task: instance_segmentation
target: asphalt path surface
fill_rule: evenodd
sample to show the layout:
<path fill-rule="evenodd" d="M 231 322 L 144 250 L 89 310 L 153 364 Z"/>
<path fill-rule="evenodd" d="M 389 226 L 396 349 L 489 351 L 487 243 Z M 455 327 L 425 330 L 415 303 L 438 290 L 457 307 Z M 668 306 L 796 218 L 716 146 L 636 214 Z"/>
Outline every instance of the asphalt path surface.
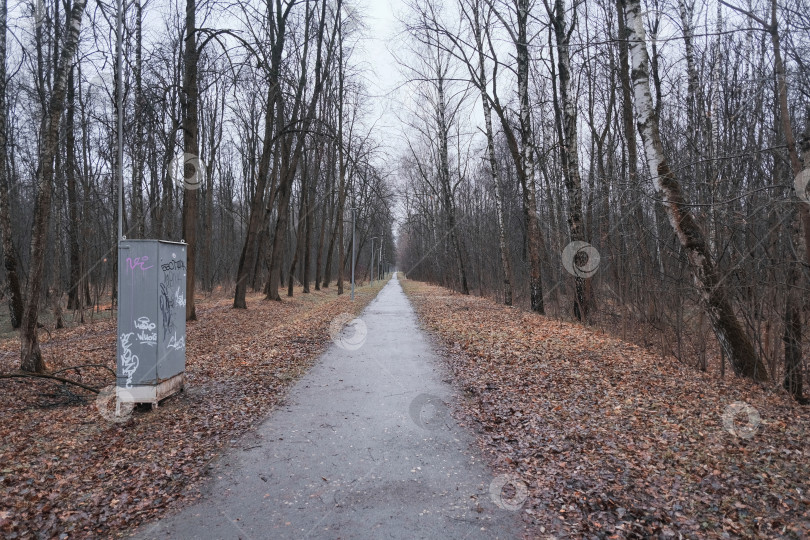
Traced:
<path fill-rule="evenodd" d="M 493 473 L 482 460 L 470 432 L 455 423 L 449 412 L 455 396 L 429 337 L 420 327 L 413 309 L 395 275 L 359 317 L 340 329 L 339 321 L 334 324 L 333 343 L 316 364 L 289 392 L 286 403 L 215 463 L 203 499 L 176 514 L 141 528 L 134 537 L 142 539 L 189 538 L 210 539 L 341 538 L 345 539 L 422 538 L 494 539 L 523 537 L 520 487 Z"/>

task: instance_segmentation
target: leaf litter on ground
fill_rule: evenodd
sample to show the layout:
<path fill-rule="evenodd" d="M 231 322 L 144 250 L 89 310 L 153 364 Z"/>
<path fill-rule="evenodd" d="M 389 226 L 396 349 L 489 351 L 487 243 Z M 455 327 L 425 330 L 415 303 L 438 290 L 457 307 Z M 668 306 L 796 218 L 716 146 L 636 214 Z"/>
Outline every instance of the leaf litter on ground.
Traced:
<path fill-rule="evenodd" d="M 750 381 L 732 377 L 719 379 L 581 325 L 555 320 L 435 286 L 403 279 L 402 283 L 424 326 L 440 339 L 456 385 L 463 391 L 458 418 L 476 428 L 479 442 L 497 470 L 517 474 L 528 488 L 528 498 L 520 509 L 539 537 L 571 538 L 810 538 L 810 447 L 810 407 L 797 405 L 783 391 L 764 388 Z"/>
<path fill-rule="evenodd" d="M 221 296 L 198 302 L 198 321 L 187 324 L 186 390 L 163 401 L 155 411 L 135 410 L 124 423 L 110 422 L 99 413 L 95 395 L 75 387 L 38 379 L 0 379 L 0 538 L 93 538 L 119 535 L 198 498 L 210 462 L 230 446 L 240 446 L 240 438 L 283 402 L 286 390 L 304 373 L 329 342 L 329 324 L 343 313 L 358 314 L 383 285 L 358 287 L 355 302 L 328 289 L 305 294 L 297 287 L 295 297 L 268 303 L 258 294 L 248 295 L 248 310 L 231 309 L 232 299 Z M 42 335 L 42 350 L 50 372 L 77 365 L 100 364 L 115 369 L 115 321 L 108 320 Z M 64 375 L 97 388 L 115 384 L 109 370 L 85 368 Z M 15 372 L 19 363 L 19 339 L 0 341 L 0 373 Z"/>

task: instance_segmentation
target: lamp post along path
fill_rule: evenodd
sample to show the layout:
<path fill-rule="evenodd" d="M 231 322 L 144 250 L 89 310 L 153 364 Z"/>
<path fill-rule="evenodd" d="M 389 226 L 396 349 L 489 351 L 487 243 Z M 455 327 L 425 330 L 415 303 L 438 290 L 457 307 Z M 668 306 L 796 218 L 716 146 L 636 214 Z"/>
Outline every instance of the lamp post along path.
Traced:
<path fill-rule="evenodd" d="M 351 300 L 354 301 L 355 285 L 355 273 L 356 251 L 355 227 L 356 219 L 356 207 L 352 207 L 352 266 L 351 289 Z"/>
<path fill-rule="evenodd" d="M 377 237 L 372 237 L 371 240 L 371 257 L 370 266 L 369 268 L 371 285 L 375 284 L 374 283 L 374 241 L 375 241 Z"/>

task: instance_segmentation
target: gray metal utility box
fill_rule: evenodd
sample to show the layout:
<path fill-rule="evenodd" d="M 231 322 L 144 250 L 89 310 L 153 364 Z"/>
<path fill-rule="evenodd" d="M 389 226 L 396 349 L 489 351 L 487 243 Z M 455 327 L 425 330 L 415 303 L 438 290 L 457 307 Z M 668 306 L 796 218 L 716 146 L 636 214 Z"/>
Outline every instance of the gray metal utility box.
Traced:
<path fill-rule="evenodd" d="M 117 355 L 117 402 L 119 409 L 122 402 L 151 403 L 156 407 L 160 400 L 182 389 L 184 382 L 185 360 L 185 332 L 187 244 L 154 240 L 124 240 L 119 241 L 118 271 L 119 275 Z"/>

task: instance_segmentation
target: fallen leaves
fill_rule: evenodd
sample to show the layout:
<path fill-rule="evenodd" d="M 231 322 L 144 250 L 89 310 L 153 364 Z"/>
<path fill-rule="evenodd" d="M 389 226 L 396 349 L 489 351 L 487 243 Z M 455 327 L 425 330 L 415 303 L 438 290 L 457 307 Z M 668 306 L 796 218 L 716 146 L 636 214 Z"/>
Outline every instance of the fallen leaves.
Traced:
<path fill-rule="evenodd" d="M 810 408 L 798 406 L 781 392 L 769 392 L 748 381 L 731 378 L 720 380 L 674 362 L 664 361 L 638 347 L 574 324 L 549 319 L 475 297 L 453 294 L 441 288 L 402 279 L 401 283 L 416 307 L 424 325 L 441 338 L 457 385 L 464 391 L 463 415 L 479 429 L 479 442 L 492 457 L 496 467 L 519 475 L 528 486 L 530 497 L 522 510 L 541 532 L 577 538 L 726 538 L 730 537 L 807 538 L 810 534 L 810 450 L 806 447 L 810 428 Z M 762 419 L 750 440 L 725 431 L 723 413 L 738 400 L 751 405 Z"/>
<path fill-rule="evenodd" d="M 229 446 L 239 446 L 241 437 L 283 401 L 285 391 L 307 369 L 329 341 L 328 324 L 342 312 L 358 313 L 378 293 L 381 286 L 357 288 L 355 302 L 327 291 L 315 292 L 278 302 L 264 302 L 258 294 L 248 298 L 249 310 L 233 310 L 229 298 L 208 299 L 198 304 L 199 321 L 188 324 L 186 391 L 166 400 L 156 411 L 136 411 L 126 423 L 117 424 L 104 420 L 95 407 L 95 395 L 46 380 L 0 379 L 0 536 L 7 538 L 69 537 L 74 538 L 107 537 L 160 517 L 168 509 L 197 498 L 210 462 Z M 115 325 L 109 320 L 55 333 L 43 342 L 43 353 L 52 371 L 83 363 L 115 367 Z M 71 378 L 98 388 L 114 383 L 106 368 L 88 368 L 71 372 Z M 19 343 L 16 339 L 0 342 L 0 372 L 12 372 L 18 365 Z"/>

